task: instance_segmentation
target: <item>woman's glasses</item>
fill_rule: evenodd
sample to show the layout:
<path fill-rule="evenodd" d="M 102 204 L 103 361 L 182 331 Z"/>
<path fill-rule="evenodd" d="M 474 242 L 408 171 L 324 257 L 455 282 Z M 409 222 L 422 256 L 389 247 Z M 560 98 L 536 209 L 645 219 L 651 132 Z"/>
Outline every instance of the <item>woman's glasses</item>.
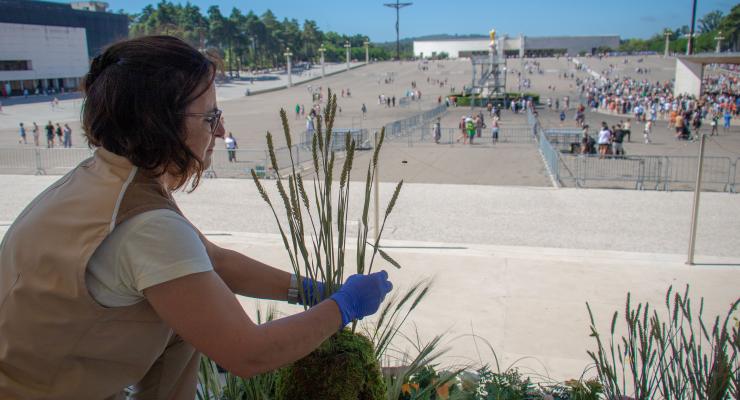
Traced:
<path fill-rule="evenodd" d="M 184 116 L 203 117 L 204 121 L 208 123 L 211 131 L 211 135 L 215 134 L 219 127 L 222 119 L 223 110 L 217 108 L 216 110 L 211 112 L 205 113 L 187 113 L 183 114 Z"/>

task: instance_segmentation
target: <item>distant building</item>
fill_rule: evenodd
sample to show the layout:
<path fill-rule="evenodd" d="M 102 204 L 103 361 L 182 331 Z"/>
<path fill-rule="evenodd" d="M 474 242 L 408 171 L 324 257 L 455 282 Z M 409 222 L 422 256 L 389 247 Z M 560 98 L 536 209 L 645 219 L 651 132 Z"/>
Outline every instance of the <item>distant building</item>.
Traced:
<path fill-rule="evenodd" d="M 606 48 L 616 50 L 620 44 L 620 37 L 611 35 L 607 36 L 564 36 L 542 37 L 530 37 L 521 35 L 517 37 L 504 36 L 496 38 L 498 43 L 503 43 L 504 53 L 508 56 L 528 56 L 577 55 L 584 52 L 591 54 Z M 434 57 L 445 52 L 450 58 L 463 58 L 475 55 L 483 55 L 488 54 L 490 41 L 488 37 L 475 39 L 441 40 L 422 40 L 413 42 L 415 57 Z"/>
<path fill-rule="evenodd" d="M 79 87 L 80 79 L 88 70 L 90 59 L 100 53 L 105 46 L 128 36 L 128 16 L 106 12 L 108 4 L 104 2 L 89 1 L 67 4 L 30 0 L 0 0 L 0 95 L 21 94 L 26 89 L 31 93 L 52 89 L 59 91 L 64 88 L 70 91 Z"/>

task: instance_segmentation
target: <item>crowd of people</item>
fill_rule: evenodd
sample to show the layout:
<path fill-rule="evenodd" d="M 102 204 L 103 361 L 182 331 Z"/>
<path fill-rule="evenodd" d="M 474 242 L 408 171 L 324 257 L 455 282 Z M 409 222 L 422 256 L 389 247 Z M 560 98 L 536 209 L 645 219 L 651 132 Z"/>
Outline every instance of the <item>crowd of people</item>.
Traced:
<path fill-rule="evenodd" d="M 66 122 L 62 127 L 59 123 L 53 124 L 52 121 L 48 121 L 47 125 L 43 129 L 45 130 L 46 146 L 48 148 L 54 148 L 55 146 L 67 148 L 72 148 L 72 130 Z M 41 146 L 41 132 L 42 128 L 35 122 L 32 123 L 32 127 L 26 127 L 22 121 L 19 125 L 19 144 L 29 144 L 29 130 L 33 145 L 37 147 Z"/>
<path fill-rule="evenodd" d="M 476 138 L 482 138 L 484 130 L 487 126 L 483 111 L 479 110 L 477 114 L 463 115 L 459 122 L 458 127 L 460 131 L 455 141 L 459 143 L 462 139 L 462 144 L 468 144 L 473 145 Z M 489 103 L 488 113 L 491 118 L 491 142 L 495 144 L 499 140 L 500 118 L 500 109 Z M 435 143 L 439 143 L 439 136 L 437 132 L 437 126 L 434 127 L 435 139 Z"/>
<path fill-rule="evenodd" d="M 577 81 L 583 102 L 593 110 L 613 114 L 630 115 L 637 120 L 644 123 L 650 121 L 654 124 L 659 120 L 666 121 L 668 129 L 676 129 L 676 139 L 692 139 L 698 135 L 702 126 L 708 125 L 712 127 L 710 135 L 720 134 L 719 125 L 721 120 L 724 131 L 729 131 L 733 117 L 737 117 L 740 106 L 740 86 L 738 86 L 738 74 L 720 72 L 706 78 L 704 82 L 705 94 L 698 98 L 688 95 L 674 95 L 674 83 L 670 81 L 651 81 L 647 79 L 636 79 L 628 77 L 614 77 L 593 76 Z"/>

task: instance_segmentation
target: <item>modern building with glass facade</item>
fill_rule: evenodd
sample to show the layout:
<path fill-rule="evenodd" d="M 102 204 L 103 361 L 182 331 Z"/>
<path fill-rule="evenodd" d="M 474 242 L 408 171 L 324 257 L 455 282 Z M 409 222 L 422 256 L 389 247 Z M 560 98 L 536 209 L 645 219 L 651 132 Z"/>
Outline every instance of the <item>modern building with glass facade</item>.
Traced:
<path fill-rule="evenodd" d="M 28 0 L 0 0 L 0 94 L 4 96 L 21 94 L 26 90 L 30 93 L 49 91 L 73 90 L 79 87 L 80 79 L 87 71 L 90 59 L 100 53 L 105 46 L 128 36 L 128 16 L 106 12 L 107 4 L 103 2 L 90 1 L 86 2 L 74 2 L 70 4 Z"/>

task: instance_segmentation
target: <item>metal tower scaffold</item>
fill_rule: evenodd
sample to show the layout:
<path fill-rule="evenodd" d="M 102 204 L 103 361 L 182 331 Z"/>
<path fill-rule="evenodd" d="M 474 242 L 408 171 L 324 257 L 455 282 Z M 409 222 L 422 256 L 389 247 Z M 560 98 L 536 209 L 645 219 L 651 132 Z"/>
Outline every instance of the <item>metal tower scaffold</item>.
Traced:
<path fill-rule="evenodd" d="M 483 97 L 490 97 L 503 96 L 506 91 L 506 59 L 495 53 L 491 55 L 485 56 L 471 56 L 471 62 L 473 71 L 472 75 L 471 94 Z"/>

